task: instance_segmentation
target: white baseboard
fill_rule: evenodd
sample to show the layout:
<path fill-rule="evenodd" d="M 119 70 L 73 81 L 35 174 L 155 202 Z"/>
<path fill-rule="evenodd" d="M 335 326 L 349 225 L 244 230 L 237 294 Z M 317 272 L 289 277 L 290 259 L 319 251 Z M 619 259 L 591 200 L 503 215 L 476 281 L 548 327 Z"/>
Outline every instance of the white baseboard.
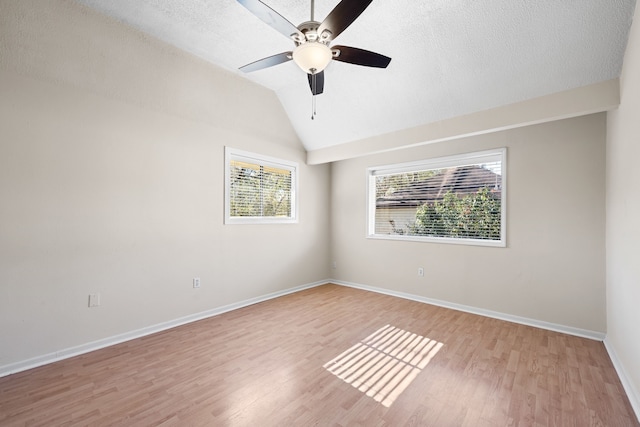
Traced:
<path fill-rule="evenodd" d="M 605 338 L 605 334 L 598 332 L 521 317 L 507 314 L 420 296 L 361 284 L 336 280 L 326 280 L 299 286 L 242 301 L 147 327 L 73 347 L 2 366 L 0 366 L 0 377 L 5 376 L 79 355 L 179 326 L 289 294 L 330 283 L 392 296 L 480 315 L 498 319 L 596 340 L 603 341 L 605 346 L 638 419 L 640 419 L 640 394 L 630 380 L 613 347 Z"/>
<path fill-rule="evenodd" d="M 374 292 L 443 307 L 465 312 L 525 325 L 553 331 L 600 341 L 603 341 L 605 337 L 604 333 L 577 328 L 533 319 L 483 309 L 420 296 L 366 285 L 336 280 L 331 280 L 330 283 L 334 283 L 340 285 Z"/>
<path fill-rule="evenodd" d="M 183 317 L 110 337 L 34 357 L 26 360 L 0 366 L 0 377 L 5 376 L 37 367 L 97 350 L 134 339 L 214 316 L 251 305 L 328 283 L 326 280 L 307 284 L 268 294 Z"/>
<path fill-rule="evenodd" d="M 630 379 L 624 367 L 620 361 L 612 344 L 605 337 L 604 344 L 612 362 L 629 400 L 639 422 L 640 422 L 640 393 L 636 388 Z"/>
<path fill-rule="evenodd" d="M 77 346 L 72 347 L 6 365 L 0 367 L 0 377 L 5 376 L 93 351 L 189 323 L 289 294 L 329 283 L 370 291 L 420 302 L 503 320 L 582 337 L 603 341 L 606 336 L 602 333 L 531 319 L 433 299 L 411 294 L 360 284 L 336 280 L 325 280 L 303 285 L 257 297 L 154 325 Z"/>

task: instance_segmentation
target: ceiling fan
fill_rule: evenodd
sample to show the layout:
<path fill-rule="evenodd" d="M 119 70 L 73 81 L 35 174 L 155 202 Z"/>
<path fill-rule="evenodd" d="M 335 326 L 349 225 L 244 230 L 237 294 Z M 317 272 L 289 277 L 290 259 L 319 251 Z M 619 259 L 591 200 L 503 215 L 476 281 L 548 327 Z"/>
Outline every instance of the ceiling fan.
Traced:
<path fill-rule="evenodd" d="M 277 65 L 292 60 L 308 75 L 309 86 L 314 96 L 323 93 L 324 85 L 324 69 L 333 60 L 371 67 L 386 68 L 390 62 L 391 58 L 374 52 L 347 46 L 329 46 L 331 42 L 359 17 L 373 0 L 342 0 L 321 23 L 314 20 L 314 1 L 311 0 L 311 20 L 295 26 L 260 0 L 236 0 L 257 17 L 288 38 L 292 39 L 295 44 L 293 51 L 285 52 L 264 58 L 240 67 L 242 72 L 251 72 Z"/>

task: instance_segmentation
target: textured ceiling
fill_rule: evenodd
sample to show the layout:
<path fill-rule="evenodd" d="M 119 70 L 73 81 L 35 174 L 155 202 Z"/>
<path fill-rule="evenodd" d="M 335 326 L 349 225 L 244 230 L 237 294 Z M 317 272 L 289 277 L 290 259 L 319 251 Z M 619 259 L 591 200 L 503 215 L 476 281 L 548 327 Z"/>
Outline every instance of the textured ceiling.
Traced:
<path fill-rule="evenodd" d="M 333 61 L 325 71 L 325 92 L 317 97 L 317 117 L 311 121 L 311 95 L 305 74 L 292 62 L 247 74 L 237 71 L 238 67 L 270 55 L 292 50 L 294 43 L 258 19 L 234 0 L 77 0 L 84 4 L 166 42 L 249 79 L 275 91 L 306 149 L 313 150 L 420 125 L 619 77 L 636 0 L 395 0 L 391 1 L 375 0 L 353 24 L 332 43 L 368 49 L 393 58 L 387 69 L 368 68 Z M 262 0 L 295 25 L 310 19 L 310 0 Z M 315 19 L 320 22 L 338 4 L 338 0 L 315 0 Z"/>

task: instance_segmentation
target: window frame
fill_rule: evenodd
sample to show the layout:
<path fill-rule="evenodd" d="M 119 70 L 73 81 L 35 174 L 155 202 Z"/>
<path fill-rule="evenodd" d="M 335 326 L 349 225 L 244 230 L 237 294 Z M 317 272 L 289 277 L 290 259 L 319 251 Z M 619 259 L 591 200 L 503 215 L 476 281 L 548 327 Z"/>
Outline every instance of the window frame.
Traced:
<path fill-rule="evenodd" d="M 366 238 L 372 239 L 454 244 L 477 246 L 502 247 L 507 247 L 507 147 L 427 159 L 410 162 L 382 165 L 369 167 L 366 172 L 367 191 L 366 204 L 367 209 L 366 228 Z M 376 176 L 447 168 L 486 163 L 498 157 L 501 163 L 501 197 L 500 240 L 461 238 L 392 234 L 375 234 L 376 220 L 376 185 L 375 180 Z"/>
<path fill-rule="evenodd" d="M 298 173 L 299 167 L 297 162 L 290 161 L 246 151 L 236 149 L 229 147 L 225 147 L 225 162 L 224 183 L 225 187 L 224 210 L 224 224 L 285 224 L 298 223 Z M 231 171 L 231 162 L 235 160 L 257 164 L 262 166 L 283 169 L 291 171 L 290 216 L 285 217 L 269 216 L 249 216 L 245 217 L 235 216 L 231 216 L 231 187 L 230 183 Z"/>

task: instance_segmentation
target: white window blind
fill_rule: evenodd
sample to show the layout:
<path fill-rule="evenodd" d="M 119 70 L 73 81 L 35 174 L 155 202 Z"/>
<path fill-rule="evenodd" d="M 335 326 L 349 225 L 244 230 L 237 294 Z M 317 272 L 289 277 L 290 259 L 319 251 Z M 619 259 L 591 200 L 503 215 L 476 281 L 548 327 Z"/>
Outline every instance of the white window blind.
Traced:
<path fill-rule="evenodd" d="M 225 223 L 255 223 L 296 222 L 297 163 L 296 163 L 232 149 L 227 147 L 225 151 L 226 174 L 225 181 Z"/>
<path fill-rule="evenodd" d="M 381 238 L 432 241 L 499 246 L 505 246 L 506 194 L 506 149 L 488 151 L 408 163 L 375 167 L 368 169 L 369 194 L 368 201 L 368 237 Z"/>

